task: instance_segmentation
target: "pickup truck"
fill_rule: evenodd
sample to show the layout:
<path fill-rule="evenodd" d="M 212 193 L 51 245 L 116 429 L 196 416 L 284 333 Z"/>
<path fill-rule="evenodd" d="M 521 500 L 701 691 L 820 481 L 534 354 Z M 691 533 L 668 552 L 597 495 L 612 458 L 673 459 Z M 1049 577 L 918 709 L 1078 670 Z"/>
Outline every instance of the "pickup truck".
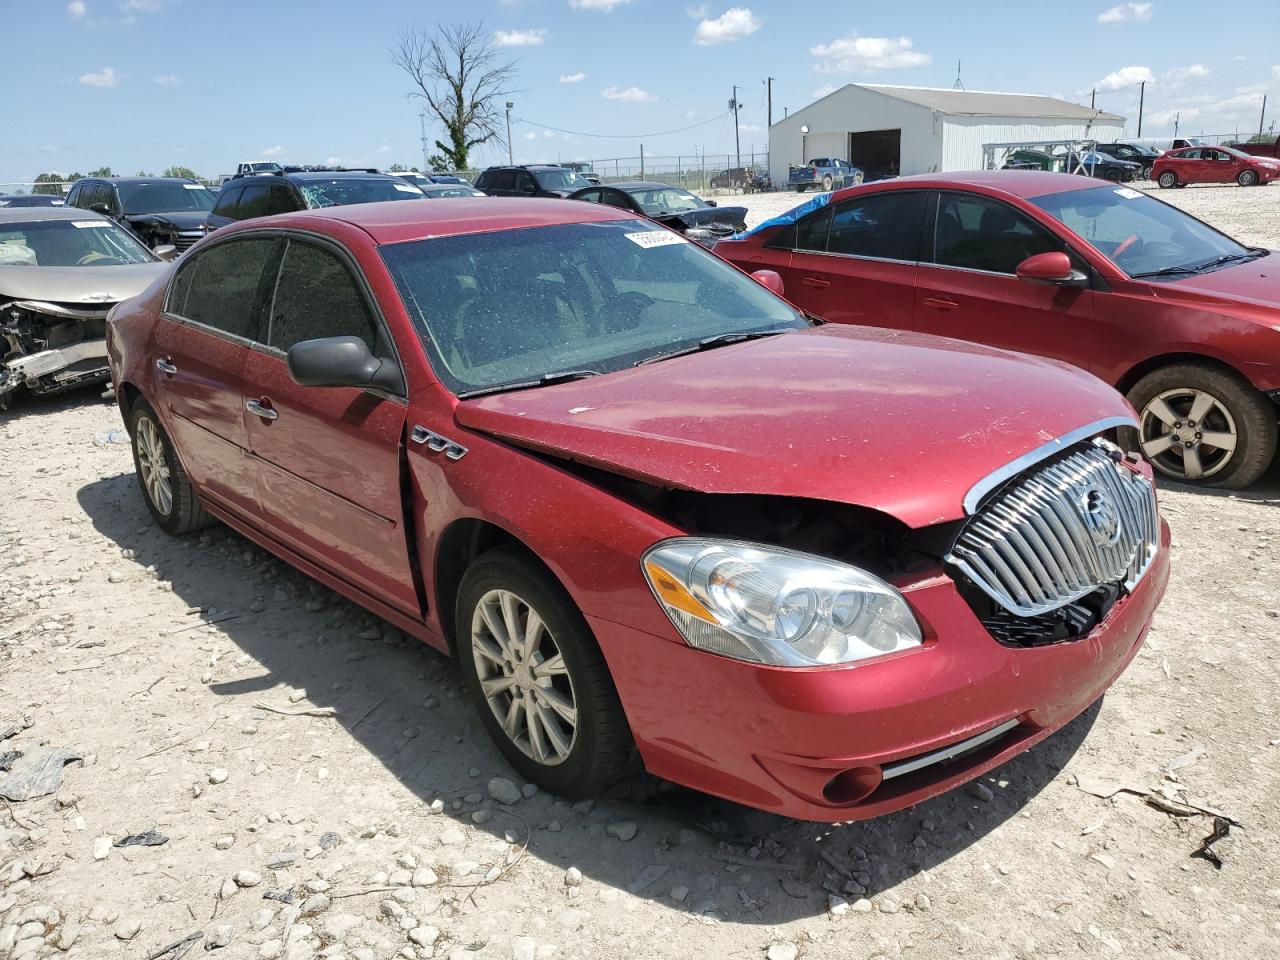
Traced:
<path fill-rule="evenodd" d="M 225 183 L 237 176 L 243 176 L 261 174 L 270 174 L 283 172 L 284 168 L 281 164 L 273 161 L 258 161 L 256 162 L 242 162 L 238 164 L 234 174 L 221 175 L 219 179 L 220 185 L 225 185 Z"/>
<path fill-rule="evenodd" d="M 861 170 L 838 158 L 823 158 L 811 160 L 800 166 L 789 166 L 788 186 L 801 193 L 811 187 L 825 191 L 862 184 L 864 174 Z"/>
<path fill-rule="evenodd" d="M 1262 156 L 1280 158 L 1280 137 L 1275 140 L 1267 142 L 1236 143 L 1228 145 L 1241 152 L 1256 156 Z"/>

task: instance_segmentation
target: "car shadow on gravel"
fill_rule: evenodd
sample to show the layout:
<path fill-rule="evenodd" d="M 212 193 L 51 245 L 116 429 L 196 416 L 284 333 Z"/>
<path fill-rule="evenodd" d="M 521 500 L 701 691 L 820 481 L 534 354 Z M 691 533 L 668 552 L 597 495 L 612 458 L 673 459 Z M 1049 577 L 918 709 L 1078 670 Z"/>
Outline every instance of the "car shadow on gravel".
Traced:
<path fill-rule="evenodd" d="M 870 821 L 838 825 L 805 823 L 755 811 L 639 775 L 585 806 L 539 793 L 507 808 L 490 800 L 485 785 L 493 775 L 518 780 L 484 732 L 450 659 L 410 639 L 220 525 L 203 533 L 175 539 L 153 525 L 131 473 L 91 482 L 78 491 L 78 501 L 98 530 L 166 583 L 188 608 L 205 611 L 180 623 L 146 628 L 156 644 L 204 619 L 220 622 L 191 647 L 185 674 L 159 682 L 144 668 L 120 704 L 137 711 L 142 735 L 156 744 L 201 735 L 211 719 L 234 782 L 253 792 L 253 814 L 285 803 L 323 830 L 354 836 L 351 813 L 370 810 L 369 823 L 399 822 L 403 846 L 423 846 L 446 876 L 460 848 L 416 843 L 414 835 L 445 830 L 427 805 L 439 797 L 446 816 L 481 834 L 481 848 L 510 831 L 529 840 L 528 855 L 561 869 L 578 866 L 585 878 L 581 897 L 611 901 L 624 891 L 700 917 L 749 924 L 776 924 L 823 914 L 829 892 L 915 904 L 895 887 L 955 856 L 1012 819 L 1064 769 L 1099 713 L 1097 704 L 1053 737 L 981 779 L 989 791 L 957 790 L 905 811 Z M 332 707 L 353 748 L 324 752 L 331 779 L 319 783 L 304 746 L 335 720 L 264 712 L 255 702 L 283 711 Z M 185 717 L 179 726 L 158 731 L 150 710 L 169 707 L 164 695 L 182 681 L 194 689 L 214 650 L 227 650 L 223 636 L 253 660 L 238 662 L 236 649 L 216 659 L 207 689 L 222 699 L 206 707 L 186 693 L 171 716 Z M 289 734 L 291 767 L 252 778 L 245 755 Z M 634 840 L 616 840 L 606 828 L 624 821 L 637 825 Z M 375 763 L 396 779 L 408 794 L 380 782 Z M 357 865 L 353 878 L 387 867 L 372 860 Z M 192 762 L 196 774 L 216 758 L 206 753 Z M 112 615 L 127 618 L 131 604 L 122 601 Z M 305 688 L 306 699 L 294 704 L 287 693 Z M 261 729 L 252 740 L 241 732 L 251 722 Z M 142 577 L 135 590 L 161 589 Z M 344 847 L 346 859 L 359 855 L 358 847 Z"/>
<path fill-rule="evenodd" d="M 103 399 L 101 395 L 105 385 L 98 385 L 82 389 L 73 390 L 63 394 L 44 397 L 33 396 L 24 392 L 15 400 L 9 409 L 0 409 L 0 428 L 20 420 L 51 415 L 77 409 L 98 406 L 115 408 L 114 401 Z"/>

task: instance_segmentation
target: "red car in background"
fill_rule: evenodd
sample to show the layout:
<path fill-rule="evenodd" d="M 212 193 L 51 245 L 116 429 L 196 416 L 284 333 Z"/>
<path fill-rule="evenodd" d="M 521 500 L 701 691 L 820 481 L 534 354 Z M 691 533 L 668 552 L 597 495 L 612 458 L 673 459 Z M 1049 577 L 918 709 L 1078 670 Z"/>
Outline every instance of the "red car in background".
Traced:
<path fill-rule="evenodd" d="M 1260 156 L 1254 156 L 1231 147 L 1203 147 L 1184 148 L 1165 152 L 1155 160 L 1152 170 L 1152 177 L 1161 188 L 1184 187 L 1191 184 L 1224 184 L 1233 182 L 1244 187 L 1265 185 L 1280 176 L 1280 161 Z"/>
<path fill-rule="evenodd" d="M 1239 489 L 1259 479 L 1273 459 L 1277 444 L 1277 405 L 1280 395 L 1280 255 L 1244 246 L 1185 213 L 1132 188 L 1092 183 L 1072 175 L 1027 171 L 990 171 L 900 178 L 822 196 L 737 238 L 716 243 L 715 252 L 748 272 L 769 269 L 781 275 L 785 294 L 797 307 L 829 321 L 882 326 L 947 336 L 1063 360 L 1084 368 L 1125 393 L 1140 415 L 1139 431 L 1122 431 L 1122 441 L 1145 454 L 1163 475 L 1184 481 Z"/>
<path fill-rule="evenodd" d="M 521 776 L 565 797 L 593 793 L 641 761 L 653 774 L 757 808 L 834 822 L 894 811 L 971 779 L 1047 737 L 1094 702 L 1136 654 L 1167 582 L 1169 533 L 1159 516 L 1149 466 L 1106 442 L 1105 433 L 1133 420 L 1122 396 L 1071 366 L 936 338 L 810 322 L 793 307 L 696 244 L 640 216 L 603 205 L 532 199 L 459 199 L 446 203 L 374 203 L 257 219 L 223 228 L 185 254 L 175 271 L 112 312 L 108 348 L 117 399 L 131 435 L 141 492 L 157 525 L 177 535 L 217 519 L 410 634 L 454 654 L 483 724 Z"/>

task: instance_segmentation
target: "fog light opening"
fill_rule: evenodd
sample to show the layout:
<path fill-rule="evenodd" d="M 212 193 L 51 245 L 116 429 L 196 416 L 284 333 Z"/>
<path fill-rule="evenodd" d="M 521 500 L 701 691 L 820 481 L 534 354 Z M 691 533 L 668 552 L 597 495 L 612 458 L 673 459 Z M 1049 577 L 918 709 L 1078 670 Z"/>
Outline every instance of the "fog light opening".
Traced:
<path fill-rule="evenodd" d="M 823 789 L 823 796 L 826 801 L 834 805 L 849 805 L 859 802 L 871 794 L 881 784 L 881 770 L 877 767 L 856 767 L 839 772 L 828 781 Z"/>

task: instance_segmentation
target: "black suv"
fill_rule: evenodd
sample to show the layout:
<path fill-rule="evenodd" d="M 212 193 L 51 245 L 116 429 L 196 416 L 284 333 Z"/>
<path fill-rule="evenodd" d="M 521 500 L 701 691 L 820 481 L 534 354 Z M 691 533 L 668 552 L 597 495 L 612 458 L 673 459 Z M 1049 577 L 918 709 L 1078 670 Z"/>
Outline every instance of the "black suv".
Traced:
<path fill-rule="evenodd" d="M 1139 164 L 1142 168 L 1141 175 L 1143 179 L 1150 180 L 1154 161 L 1160 156 L 1160 152 L 1148 146 L 1123 143 L 1097 143 L 1094 148 L 1099 152 L 1120 160 Z"/>
<path fill-rule="evenodd" d="M 215 195 L 206 187 L 194 180 L 181 178 L 131 177 L 97 178 L 81 178 L 74 183 L 66 200 L 66 206 L 94 211 L 113 218 L 125 226 L 150 248 L 171 244 L 182 252 L 206 235 L 206 215 L 214 207 Z"/>
<path fill-rule="evenodd" d="M 398 177 L 382 174 L 374 170 L 343 170 L 288 172 L 258 175 L 239 175 L 226 182 L 208 219 L 210 231 L 237 221 L 303 210 L 351 204 L 401 200 L 425 199 L 422 190 Z"/>
<path fill-rule="evenodd" d="M 573 170 L 563 166 L 553 165 L 518 165 L 491 167 L 482 172 L 473 185 L 491 197 L 566 197 L 573 192 L 591 185 L 587 179 Z"/>

